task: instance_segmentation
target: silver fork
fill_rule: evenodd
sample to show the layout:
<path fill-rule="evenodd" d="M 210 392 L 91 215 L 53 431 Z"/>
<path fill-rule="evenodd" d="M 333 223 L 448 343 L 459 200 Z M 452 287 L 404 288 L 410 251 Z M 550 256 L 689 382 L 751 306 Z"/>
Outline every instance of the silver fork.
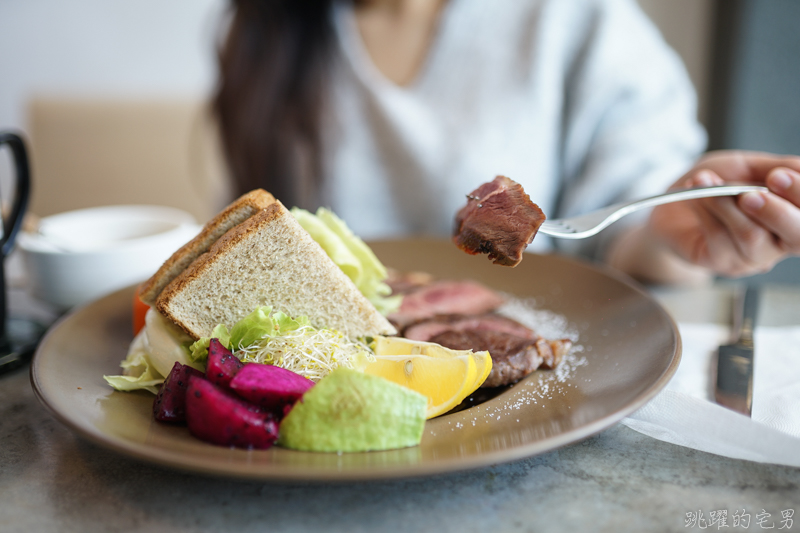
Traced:
<path fill-rule="evenodd" d="M 638 210 L 674 202 L 702 198 L 722 196 L 733 196 L 748 192 L 755 191 L 768 192 L 767 188 L 763 186 L 740 185 L 726 185 L 694 188 L 671 191 L 662 194 L 625 203 L 616 204 L 582 215 L 560 219 L 549 219 L 542 223 L 538 231 L 556 238 L 573 239 L 587 238 L 596 234 L 621 218 Z"/>

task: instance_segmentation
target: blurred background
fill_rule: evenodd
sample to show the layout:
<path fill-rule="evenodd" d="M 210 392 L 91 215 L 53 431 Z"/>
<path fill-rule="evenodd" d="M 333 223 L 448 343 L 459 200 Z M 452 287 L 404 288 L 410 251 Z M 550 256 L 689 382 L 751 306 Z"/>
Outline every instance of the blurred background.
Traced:
<path fill-rule="evenodd" d="M 215 78 L 215 51 L 227 4 L 226 0 L 188 0 L 117 2 L 102 0 L 2 0 L 0 8 L 0 129 L 22 130 L 30 142 L 34 184 L 31 211 L 40 217 L 76 208 L 108 204 L 164 204 L 186 209 L 203 222 L 229 200 L 224 167 L 206 106 Z M 709 131 L 709 148 L 738 148 L 800 154 L 800 107 L 795 103 L 800 87 L 800 33 L 795 29 L 800 18 L 800 0 L 639 0 L 640 5 L 683 59 L 699 94 L 699 118 Z M 800 283 L 800 261 L 788 260 L 770 274 L 769 280 Z M 7 199 L 10 177 L 8 154 L 0 153 L 0 194 Z"/>

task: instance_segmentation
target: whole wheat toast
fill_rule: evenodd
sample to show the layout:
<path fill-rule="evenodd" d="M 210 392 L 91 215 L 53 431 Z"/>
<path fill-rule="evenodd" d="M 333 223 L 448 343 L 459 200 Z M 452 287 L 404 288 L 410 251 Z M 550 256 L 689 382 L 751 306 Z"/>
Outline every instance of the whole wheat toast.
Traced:
<path fill-rule="evenodd" d="M 397 331 L 374 307 L 280 202 L 275 201 L 230 230 L 213 244 L 208 251 L 200 255 L 162 290 L 156 301 L 157 310 L 195 338 L 209 336 L 216 325 L 222 323 L 229 327 L 260 306 L 268 305 L 293 317 L 306 315 L 314 326 L 332 328 L 352 337 L 380 334 L 393 334 Z"/>
<path fill-rule="evenodd" d="M 247 193 L 236 200 L 209 221 L 198 235 L 175 252 L 158 270 L 151 278 L 141 285 L 139 295 L 140 299 L 149 306 L 154 306 L 159 295 L 170 282 L 177 277 L 194 261 L 202 254 L 208 251 L 214 243 L 228 231 L 267 207 L 276 201 L 272 195 L 262 189 L 257 189 Z"/>

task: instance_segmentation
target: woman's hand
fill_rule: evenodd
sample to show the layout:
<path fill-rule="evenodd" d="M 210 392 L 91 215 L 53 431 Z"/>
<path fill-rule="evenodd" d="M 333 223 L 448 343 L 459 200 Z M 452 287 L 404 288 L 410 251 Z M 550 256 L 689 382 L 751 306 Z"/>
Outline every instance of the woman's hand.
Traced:
<path fill-rule="evenodd" d="M 768 271 L 779 261 L 791 255 L 800 255 L 800 157 L 740 151 L 720 151 L 707 154 L 686 174 L 674 184 L 673 188 L 719 185 L 731 182 L 749 182 L 767 185 L 769 193 L 752 192 L 736 197 L 718 197 L 663 205 L 654 209 L 646 231 L 667 246 L 683 260 L 727 277 L 738 277 Z"/>

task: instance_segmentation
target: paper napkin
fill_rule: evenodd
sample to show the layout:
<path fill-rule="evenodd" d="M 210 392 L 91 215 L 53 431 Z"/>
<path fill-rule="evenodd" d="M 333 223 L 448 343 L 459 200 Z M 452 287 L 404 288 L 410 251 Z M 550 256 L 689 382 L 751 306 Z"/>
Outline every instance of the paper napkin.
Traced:
<path fill-rule="evenodd" d="M 733 458 L 800 467 L 800 326 L 757 328 L 755 334 L 754 383 L 752 419 L 716 404 L 713 399 L 713 379 L 717 347 L 730 341 L 730 331 L 728 327 L 713 324 L 678 324 L 683 346 L 682 359 L 677 372 L 665 389 L 648 404 L 623 421 L 628 427 L 657 439 L 703 451 Z"/>

